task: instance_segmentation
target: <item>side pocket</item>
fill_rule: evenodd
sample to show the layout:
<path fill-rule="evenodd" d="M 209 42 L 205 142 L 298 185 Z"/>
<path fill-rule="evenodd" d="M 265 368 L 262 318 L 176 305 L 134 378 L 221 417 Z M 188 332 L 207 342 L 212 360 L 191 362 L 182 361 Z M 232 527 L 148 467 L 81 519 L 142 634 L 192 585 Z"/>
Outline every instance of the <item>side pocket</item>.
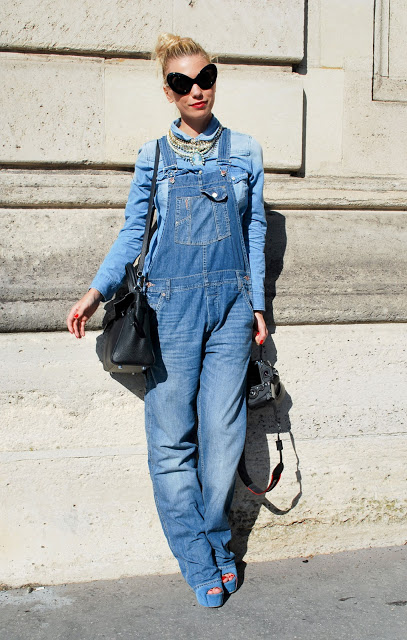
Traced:
<path fill-rule="evenodd" d="M 155 290 L 151 291 L 155 287 L 148 287 L 146 291 L 146 295 L 149 307 L 157 314 L 160 310 L 162 306 L 165 299 L 165 293 L 159 290 Z"/>
<path fill-rule="evenodd" d="M 239 277 L 240 287 L 241 291 L 246 302 L 253 315 L 254 315 L 254 310 L 252 300 L 251 284 L 244 278 L 243 277 Z"/>

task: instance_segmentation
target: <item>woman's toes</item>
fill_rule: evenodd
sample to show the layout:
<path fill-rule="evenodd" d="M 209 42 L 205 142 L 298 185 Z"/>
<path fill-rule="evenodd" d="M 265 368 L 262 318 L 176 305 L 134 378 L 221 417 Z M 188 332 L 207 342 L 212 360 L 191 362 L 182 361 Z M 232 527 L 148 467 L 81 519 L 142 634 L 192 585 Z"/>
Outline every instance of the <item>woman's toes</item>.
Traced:
<path fill-rule="evenodd" d="M 206 593 L 209 594 L 218 594 L 222 592 L 222 589 L 219 587 L 215 587 L 211 589 Z"/>
<path fill-rule="evenodd" d="M 224 583 L 233 580 L 235 578 L 235 574 L 232 573 L 222 574 L 222 582 Z"/>

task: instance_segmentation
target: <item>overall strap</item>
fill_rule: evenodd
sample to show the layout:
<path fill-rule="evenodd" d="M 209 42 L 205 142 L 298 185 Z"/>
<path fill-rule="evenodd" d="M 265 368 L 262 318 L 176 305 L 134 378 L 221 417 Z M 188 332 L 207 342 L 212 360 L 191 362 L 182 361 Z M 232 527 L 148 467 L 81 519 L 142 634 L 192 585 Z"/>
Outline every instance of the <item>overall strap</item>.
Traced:
<path fill-rule="evenodd" d="M 148 208 L 141 252 L 139 258 L 137 266 L 137 276 L 139 279 L 141 286 L 143 283 L 143 273 L 144 263 L 149 244 L 149 236 L 155 207 L 154 206 L 154 201 L 158 168 L 160 153 L 159 141 L 157 140 L 152 181 L 149 198 Z"/>
<path fill-rule="evenodd" d="M 218 145 L 219 145 L 218 150 L 218 155 L 217 164 L 230 164 L 231 139 L 231 130 L 227 128 L 224 128 L 221 134 Z"/>
<path fill-rule="evenodd" d="M 168 143 L 166 134 L 159 139 L 160 150 L 163 160 L 163 170 L 165 171 L 169 168 L 177 170 L 177 164 L 176 157 L 175 153 Z"/>

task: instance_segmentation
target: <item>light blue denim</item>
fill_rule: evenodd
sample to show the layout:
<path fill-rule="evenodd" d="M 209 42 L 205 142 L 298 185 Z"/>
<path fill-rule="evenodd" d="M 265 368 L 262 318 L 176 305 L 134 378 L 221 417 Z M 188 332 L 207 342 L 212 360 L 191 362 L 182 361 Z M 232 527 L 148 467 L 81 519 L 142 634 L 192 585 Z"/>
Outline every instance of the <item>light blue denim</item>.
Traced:
<path fill-rule="evenodd" d="M 261 146 L 251 136 L 232 131 L 229 173 L 231 177 L 238 205 L 246 249 L 251 271 L 254 310 L 265 310 L 264 284 L 265 268 L 264 249 L 266 226 L 263 198 L 264 173 Z M 154 163 L 156 141 L 154 140 L 143 145 L 140 149 L 125 211 L 125 223 L 90 286 L 100 291 L 106 300 L 111 298 L 124 278 L 126 262 L 133 262 L 140 253 L 146 218 Z M 159 245 L 167 211 L 168 195 L 168 181 L 162 156 L 160 160 L 155 202 L 157 210 L 157 220 L 158 228 L 151 241 L 143 272 L 148 273 L 149 266 Z M 203 167 L 192 166 L 189 160 L 177 156 L 177 164 L 180 170 L 187 170 L 192 173 L 212 171 L 218 162 L 218 144 L 212 154 L 208 156 Z M 213 116 L 206 130 L 195 139 L 207 140 L 213 138 L 219 125 L 217 118 Z M 178 128 L 179 119 L 172 122 L 171 129 L 178 138 L 191 139 Z"/>
<path fill-rule="evenodd" d="M 195 590 L 206 586 L 210 589 L 235 562 L 235 555 L 229 548 L 231 533 L 228 520 L 235 484 L 237 467 L 244 445 L 246 430 L 246 378 L 251 345 L 254 316 L 249 265 L 230 161 L 230 129 L 221 134 L 217 161 L 200 173 L 180 166 L 165 137 L 160 139 L 163 167 L 168 183 L 167 210 L 159 244 L 149 266 L 146 288 L 149 304 L 152 309 L 152 336 L 156 358 L 155 364 L 147 370 L 145 402 L 149 468 L 159 517 L 170 547 L 188 584 Z"/>

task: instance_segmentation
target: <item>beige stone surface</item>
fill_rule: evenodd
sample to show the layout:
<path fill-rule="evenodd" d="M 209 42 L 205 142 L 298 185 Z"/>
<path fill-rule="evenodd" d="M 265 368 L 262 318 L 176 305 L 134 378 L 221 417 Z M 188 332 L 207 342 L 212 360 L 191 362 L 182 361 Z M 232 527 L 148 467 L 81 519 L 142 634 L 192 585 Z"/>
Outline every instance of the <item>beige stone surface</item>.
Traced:
<path fill-rule="evenodd" d="M 2 95 L 2 122 L 5 133 L 0 151 L 0 160 L 4 163 L 73 163 L 133 167 L 140 147 L 146 141 L 165 134 L 171 122 L 178 114 L 174 106 L 168 103 L 162 89 L 162 78 L 158 75 L 155 62 L 143 60 L 103 59 L 67 56 L 48 56 L 2 53 L 0 58 L 5 80 L 5 89 Z M 226 126 L 254 135 L 264 147 L 264 166 L 280 170 L 297 170 L 301 164 L 302 99 L 302 80 L 299 75 L 274 70 L 271 66 L 221 65 L 215 113 Z M 247 95 L 251 95 L 251 110 L 247 110 L 246 99 L 242 100 L 241 86 Z"/>
<path fill-rule="evenodd" d="M 291 0 L 288 4 L 283 0 L 252 0 L 249 4 L 243 0 L 195 0 L 191 2 L 184 0 L 139 0 L 136 5 L 120 0 L 110 0 L 97 4 L 89 0 L 72 0 L 69 4 L 61 0 L 17 0 L 13 7 L 4 1 L 0 4 L 0 20 L 2 27 L 0 47 L 14 48 L 121 53 L 148 53 L 153 50 L 159 32 L 170 31 L 196 38 L 208 50 L 216 54 L 292 61 L 301 60 L 303 53 L 304 0 Z"/>
<path fill-rule="evenodd" d="M 407 211 L 299 210 L 273 209 L 268 212 L 266 293 L 270 318 L 280 325 L 293 323 L 403 321 L 407 319 L 406 273 Z M 14 331 L 64 329 L 66 315 L 71 306 L 87 289 L 123 223 L 123 210 L 109 209 L 5 209 L 0 211 L 2 256 L 0 274 L 3 285 L 0 326 L 3 331 Z M 92 326 L 100 326 L 102 311 L 101 307 Z"/>
<path fill-rule="evenodd" d="M 313 174 L 397 176 L 405 175 L 405 146 L 403 142 L 406 131 L 403 102 L 406 98 L 406 83 L 402 76 L 405 43 L 402 43 L 405 0 L 393 0 L 389 11 L 389 0 L 349 0 L 342 3 L 322 0 L 308 4 L 308 23 L 307 72 L 304 76 L 304 86 L 307 93 L 306 144 L 306 174 Z M 338 83 L 333 87 L 329 74 L 339 77 L 343 68 L 343 101 L 340 94 L 342 90 Z M 372 76 L 373 52 L 375 56 L 375 78 L 372 96 Z M 341 149 L 337 144 L 342 141 L 342 155 L 337 155 Z"/>
<path fill-rule="evenodd" d="M 407 28 L 407 0 L 391 0 L 389 15 L 389 31 L 390 35 L 389 46 L 389 77 L 399 78 L 407 82 L 407 44 L 405 35 Z"/>
<path fill-rule="evenodd" d="M 264 196 L 267 207 L 281 209 L 325 209 L 329 210 L 346 209 L 356 211 L 361 210 L 384 211 L 407 210 L 407 181 L 404 177 L 359 176 L 321 175 L 312 175 L 301 178 L 271 174 L 265 175 Z"/>
<path fill-rule="evenodd" d="M 407 239 L 407 212 L 319 211 L 288 211 L 270 211 L 268 217 L 268 241 L 266 249 L 266 263 L 267 267 L 266 294 L 270 303 L 273 296 L 274 318 L 278 324 L 321 322 L 367 322 L 404 320 L 407 314 L 405 247 Z"/>
<path fill-rule="evenodd" d="M 302 69 L 320 68 L 365 70 L 371 72 L 372 67 L 372 34 L 375 10 L 375 0 L 346 0 L 342 2 L 332 2 L 332 0 L 313 0 L 307 4 L 307 34 L 306 57 L 301 64 Z M 382 0 L 376 0 L 376 4 Z"/>
<path fill-rule="evenodd" d="M 381 101 L 396 101 L 407 102 L 407 66 L 405 61 L 407 49 L 405 38 L 405 30 L 407 23 L 406 13 L 407 5 L 406 0 L 376 0 L 375 7 L 374 52 L 374 71 L 373 94 L 374 100 Z"/>
<path fill-rule="evenodd" d="M 152 61 L 124 59 L 111 59 L 106 61 L 105 70 L 106 160 L 110 163 L 134 165 L 137 157 L 138 151 L 142 144 L 154 138 L 160 137 L 167 132 L 171 122 L 179 115 L 175 107 L 167 101 L 162 88 L 162 77 L 159 73 L 156 63 Z"/>
<path fill-rule="evenodd" d="M 304 89 L 306 97 L 306 121 L 305 172 L 306 176 L 323 175 L 341 173 L 342 156 L 344 92 L 344 71 L 340 69 L 309 69 L 304 79 Z"/>
<path fill-rule="evenodd" d="M 306 27 L 306 33 L 305 54 L 302 62 L 295 66 L 300 68 L 305 75 L 307 69 L 311 67 L 320 67 L 321 44 L 320 21 L 320 0 L 314 0 L 307 3 Z"/>
<path fill-rule="evenodd" d="M 303 100 L 302 79 L 299 75 L 277 71 L 271 67 L 256 65 L 219 65 L 219 74 L 214 112 L 224 126 L 253 135 L 263 145 L 264 167 L 281 170 L 297 170 L 301 165 L 301 145 Z M 112 60 L 106 62 L 105 83 L 106 139 L 106 159 L 109 163 L 134 164 L 138 149 L 147 140 L 163 135 L 167 132 L 170 123 L 178 114 L 174 106 L 169 104 L 162 91 L 162 78 L 156 73 L 154 63 L 140 60 Z M 247 109 L 247 96 L 250 96 L 250 110 Z"/>
<path fill-rule="evenodd" d="M 0 241 L 1 257 L 0 272 L 5 294 L 0 303 L 2 329 L 8 327 L 12 330 L 36 330 L 47 327 L 65 328 L 65 319 L 72 304 L 86 292 L 95 273 L 118 233 L 124 221 L 123 210 L 107 209 L 46 209 L 41 211 L 35 210 L 11 209 L 0 212 L 0 222 L 2 230 Z M 102 314 L 102 306 L 96 317 L 96 322 L 100 325 Z"/>
<path fill-rule="evenodd" d="M 83 60 L 78 57 L 66 56 L 27 55 L 19 53 L 0 53 L 0 72 L 2 79 L 2 89 L 0 101 L 0 126 L 2 133 L 0 149 L 0 161 L 4 163 L 50 162 L 73 163 L 101 162 L 103 158 L 104 107 L 103 102 L 103 60 L 94 58 Z"/>
<path fill-rule="evenodd" d="M 275 71 L 270 67 L 224 65 L 218 84 L 215 107 L 215 112 L 220 121 L 230 128 L 250 134 L 259 141 L 263 148 L 263 160 L 265 168 L 284 171 L 294 171 L 300 168 L 302 160 L 303 79 L 301 75 Z M 249 110 L 247 101 L 250 96 Z"/>
<path fill-rule="evenodd" d="M 371 71 L 372 49 L 372 33 L 374 13 L 374 0 L 344 0 L 340 2 L 332 2 L 332 0 L 319 0 L 320 9 L 319 22 L 320 54 L 319 66 L 323 68 L 367 69 Z M 311 31 L 309 35 L 313 39 L 316 31 Z M 309 4 L 319 4 L 315 0 Z"/>
<path fill-rule="evenodd" d="M 346 167 L 347 173 L 352 173 L 356 176 L 369 174 L 387 176 L 406 176 L 407 148 L 404 143 L 407 132 L 405 113 L 406 108 L 404 102 L 383 102 L 372 100 L 372 85 L 371 74 L 364 74 L 348 71 L 345 75 L 345 97 L 343 131 L 343 151 L 342 166 Z"/>
<path fill-rule="evenodd" d="M 96 333 L 90 332 L 81 342 L 66 333 L 0 335 L 3 363 L 1 374 L 2 430 L 0 461 L 2 482 L 0 562 L 3 582 L 15 587 L 31 582 L 51 584 L 174 571 L 178 569 L 166 542 L 157 517 L 148 471 L 143 419 L 142 384 L 130 376 L 112 378 L 103 372 L 95 352 Z M 267 560 L 373 546 L 403 544 L 406 538 L 405 501 L 406 412 L 407 384 L 405 373 L 407 350 L 406 324 L 339 325 L 335 326 L 281 326 L 268 342 L 267 355 L 276 364 L 288 392 L 281 410 L 285 468 L 279 486 L 264 498 L 253 497 L 238 480 L 232 511 L 233 545 L 249 560 Z M 251 413 L 247 439 L 247 466 L 257 484 L 265 484 L 278 457 L 275 448 L 275 425 L 268 410 Z"/>
<path fill-rule="evenodd" d="M 36 169 L 0 169 L 0 208 L 70 208 L 93 209 L 97 208 L 124 209 L 128 196 L 133 168 L 125 170 L 78 170 Z M 384 210 L 407 210 L 407 178 L 402 177 L 315 175 L 299 178 L 285 174 L 265 173 L 264 198 L 268 207 L 280 209 L 321 209 Z"/>
<path fill-rule="evenodd" d="M 195 0 L 191 3 L 183 0 L 174 0 L 174 13 L 175 23 L 179 33 L 187 33 L 201 42 L 205 33 L 205 48 L 216 54 L 226 55 L 231 58 L 244 56 L 290 62 L 300 61 L 303 56 L 303 40 L 304 0 L 292 0 L 288 3 L 284 0 L 274 0 L 270 2 L 263 0 L 253 0 L 249 3 L 244 0 Z M 210 28 L 204 28 L 209 22 Z"/>
<path fill-rule="evenodd" d="M 2 26 L 1 47 L 71 51 L 130 52 L 150 52 L 154 46 L 157 34 L 163 31 L 171 31 L 173 19 L 171 1 L 165 0 L 138 0 L 136 5 L 120 0 L 106 0 L 102 3 L 95 3 L 90 0 L 72 0 L 68 3 L 63 0 L 16 0 L 13 6 L 2 0 L 0 7 L 0 17 Z"/>
<path fill-rule="evenodd" d="M 134 168 L 126 170 L 105 170 L 87 169 L 83 170 L 53 169 L 0 169 L 0 207 L 8 208 L 35 207 L 93 208 L 117 208 L 124 207 L 126 203 Z"/>

